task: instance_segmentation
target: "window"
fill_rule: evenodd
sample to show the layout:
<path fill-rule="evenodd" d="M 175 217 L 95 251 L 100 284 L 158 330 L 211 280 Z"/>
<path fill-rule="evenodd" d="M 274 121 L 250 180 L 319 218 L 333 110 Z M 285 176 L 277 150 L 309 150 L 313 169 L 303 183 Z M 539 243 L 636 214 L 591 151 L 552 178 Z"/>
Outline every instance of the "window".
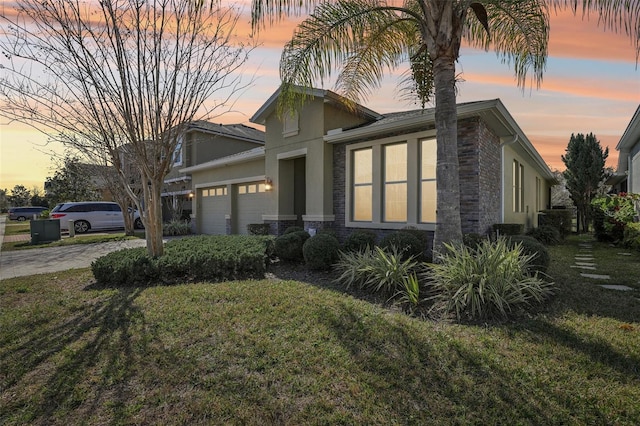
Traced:
<path fill-rule="evenodd" d="M 221 186 L 219 187 L 211 188 L 202 190 L 202 197 L 210 197 L 223 196 L 227 195 L 227 187 L 225 186 Z"/>
<path fill-rule="evenodd" d="M 180 136 L 177 139 L 177 143 L 173 156 L 173 166 L 181 166 L 183 162 L 183 155 L 182 151 L 183 145 L 183 138 L 184 137 Z"/>
<path fill-rule="evenodd" d="M 541 195 L 542 188 L 541 179 L 538 177 L 536 177 L 536 211 L 540 211 L 541 209 L 541 205 L 542 193 Z"/>
<path fill-rule="evenodd" d="M 372 154 L 372 148 L 358 150 L 353 152 L 353 187 L 352 208 L 354 221 L 372 221 L 372 207 L 373 203 L 372 199 L 373 191 Z"/>
<path fill-rule="evenodd" d="M 436 185 L 436 167 L 437 149 L 436 138 L 431 139 L 426 139 L 421 141 L 421 180 L 420 197 L 421 201 L 420 212 L 420 222 L 425 223 L 436 223 L 436 217 L 437 196 Z"/>
<path fill-rule="evenodd" d="M 251 183 L 249 184 L 242 184 L 238 185 L 238 194 L 241 195 L 261 193 L 267 192 L 264 183 Z"/>
<path fill-rule="evenodd" d="M 524 166 L 514 159 L 512 168 L 513 206 L 513 212 L 524 212 Z"/>
<path fill-rule="evenodd" d="M 424 133 L 420 134 L 392 137 L 372 143 L 364 142 L 352 145 L 347 147 L 348 172 L 347 193 L 347 225 L 356 227 L 373 225 L 380 228 L 398 229 L 406 225 L 427 225 L 420 228 L 431 229 L 436 220 L 436 164 L 437 150 L 434 132 L 429 132 L 427 138 L 423 138 Z"/>
<path fill-rule="evenodd" d="M 407 222 L 407 143 L 384 146 L 384 221 L 389 222 Z"/>
<path fill-rule="evenodd" d="M 283 136 L 286 137 L 297 135 L 299 131 L 298 118 L 298 112 L 294 112 L 285 115 L 283 121 Z"/>

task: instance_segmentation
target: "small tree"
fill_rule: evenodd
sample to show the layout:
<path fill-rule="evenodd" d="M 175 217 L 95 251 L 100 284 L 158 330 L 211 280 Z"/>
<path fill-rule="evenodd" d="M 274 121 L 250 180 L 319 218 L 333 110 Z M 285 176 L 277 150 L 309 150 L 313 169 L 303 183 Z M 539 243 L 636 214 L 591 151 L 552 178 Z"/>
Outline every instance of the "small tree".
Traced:
<path fill-rule="evenodd" d="M 8 193 L 7 189 L 0 189 L 0 212 L 5 212 L 8 210 L 9 204 Z"/>
<path fill-rule="evenodd" d="M 41 188 L 37 186 L 34 186 L 32 190 L 31 195 L 30 203 L 32 206 L 36 206 L 49 207 L 49 205 Z"/>
<path fill-rule="evenodd" d="M 14 207 L 27 206 L 31 199 L 31 194 L 29 190 L 25 186 L 21 185 L 15 185 L 9 197 L 9 203 Z"/>
<path fill-rule="evenodd" d="M 572 134 L 566 150 L 566 155 L 561 156 L 567 170 L 562 174 L 566 180 L 566 186 L 577 209 L 577 231 L 588 231 L 591 220 L 591 201 L 595 196 L 606 177 L 605 170 L 605 163 L 608 156 L 608 147 L 603 151 L 599 141 L 591 132 L 586 136 L 580 133 Z"/>
<path fill-rule="evenodd" d="M 94 187 L 92 179 L 95 175 L 88 172 L 86 165 L 81 162 L 78 156 L 67 153 L 61 164 L 52 177 L 47 177 L 45 182 L 46 196 L 51 206 L 63 202 L 87 201 L 100 200 L 99 194 Z"/>
<path fill-rule="evenodd" d="M 239 13 L 219 2 L 168 0 L 103 0 L 99 2 L 24 0 L 16 3 L 16 13 L 2 14 L 0 47 L 7 58 L 0 81 L 0 95 L 6 101 L 0 108 L 0 115 L 36 127 L 55 139 L 92 158 L 107 158 L 116 169 L 119 180 L 139 210 L 146 229 L 147 248 L 151 257 L 163 254 L 161 192 L 164 178 L 172 166 L 179 135 L 190 122 L 228 111 L 234 98 L 242 88 L 240 70 L 252 48 L 240 42 L 234 32 Z M 126 171 L 130 166 L 136 171 L 142 184 L 133 189 Z"/>

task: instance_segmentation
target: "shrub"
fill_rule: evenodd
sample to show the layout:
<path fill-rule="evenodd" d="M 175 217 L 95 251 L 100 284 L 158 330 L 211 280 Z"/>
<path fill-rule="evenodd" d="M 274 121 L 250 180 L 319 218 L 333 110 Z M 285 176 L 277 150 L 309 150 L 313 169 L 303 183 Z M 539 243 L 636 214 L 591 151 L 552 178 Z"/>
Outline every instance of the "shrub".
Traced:
<path fill-rule="evenodd" d="M 407 259 L 412 257 L 421 258 L 424 256 L 425 247 L 422 243 L 419 238 L 412 234 L 404 231 L 398 231 L 387 235 L 381 240 L 380 245 L 381 248 L 390 252 L 394 250 L 404 259 Z"/>
<path fill-rule="evenodd" d="M 306 241 L 303 245 L 303 254 L 306 265 L 311 269 L 317 270 L 324 269 L 328 269 L 337 260 L 340 247 L 339 243 L 336 238 L 326 233 L 320 233 L 306 240 Z"/>
<path fill-rule="evenodd" d="M 483 235 L 475 233 L 468 233 L 463 235 L 463 244 L 468 247 L 472 249 L 474 249 L 478 247 L 483 241 L 488 239 L 487 235 Z"/>
<path fill-rule="evenodd" d="M 556 227 L 549 225 L 542 225 L 527 232 L 526 236 L 531 236 L 540 242 L 547 245 L 555 245 L 561 241 L 561 236 L 560 232 Z"/>
<path fill-rule="evenodd" d="M 269 235 L 270 231 L 270 224 L 260 223 L 256 223 L 258 224 L 248 224 L 247 226 L 247 230 L 250 236 L 251 235 Z"/>
<path fill-rule="evenodd" d="M 355 230 L 349 235 L 345 241 L 344 246 L 344 251 L 360 251 L 368 249 L 372 249 L 375 245 L 377 239 L 377 235 L 373 231 L 364 229 L 362 230 Z"/>
<path fill-rule="evenodd" d="M 126 249 L 111 253 L 97 259 L 91 265 L 94 276 L 98 283 L 104 285 L 145 285 L 153 283 L 172 283 L 203 280 L 212 281 L 220 281 L 263 277 L 266 269 L 265 260 L 272 237 L 265 237 L 234 235 L 222 236 L 200 236 L 171 241 L 166 244 L 164 255 L 158 258 L 149 257 L 145 248 Z"/>
<path fill-rule="evenodd" d="M 493 225 L 493 229 L 499 236 L 503 236 L 518 235 L 522 234 L 524 230 L 524 225 L 517 223 L 500 223 Z"/>
<path fill-rule="evenodd" d="M 306 231 L 294 231 L 292 232 L 286 233 L 276 238 L 274 242 L 275 246 L 275 253 L 281 260 L 295 261 L 299 261 L 303 260 L 303 245 L 310 236 Z"/>
<path fill-rule="evenodd" d="M 528 264 L 528 271 L 532 276 L 539 272 L 542 273 L 546 273 L 550 262 L 550 256 L 546 247 L 535 238 L 522 235 L 524 236 L 511 236 L 506 238 L 510 248 L 514 248 L 520 244 L 522 253 L 527 256 L 531 255 L 533 257 Z"/>
<path fill-rule="evenodd" d="M 163 236 L 172 236 L 187 235 L 191 233 L 191 230 L 189 222 L 181 220 L 172 220 L 166 223 L 163 223 Z"/>
<path fill-rule="evenodd" d="M 572 225 L 573 211 L 568 209 L 553 209 L 549 210 L 542 210 L 540 215 L 538 217 L 538 223 L 540 227 L 544 225 L 551 226 L 558 230 L 562 239 L 571 233 Z"/>
<path fill-rule="evenodd" d="M 632 249 L 640 250 L 640 223 L 628 223 L 625 229 L 624 234 L 623 245 Z"/>
<path fill-rule="evenodd" d="M 624 237 L 624 232 L 626 225 L 635 221 L 638 217 L 638 213 L 637 209 L 640 209 L 640 194 L 625 193 L 621 193 L 617 195 L 611 195 L 597 198 L 592 201 L 592 206 L 594 217 L 594 226 L 596 238 L 601 241 L 622 241 Z"/>
<path fill-rule="evenodd" d="M 427 247 L 429 243 L 429 239 L 427 231 L 418 229 L 414 227 L 410 226 L 408 226 L 403 228 L 398 232 L 407 233 L 408 233 L 416 237 L 420 242 L 421 246 L 423 249 Z"/>
<path fill-rule="evenodd" d="M 371 250 L 348 252 L 342 252 L 335 268 L 340 274 L 336 281 L 348 288 L 353 286 L 375 294 L 379 293 L 392 297 L 403 289 L 405 280 L 416 272 L 420 273 L 420 264 L 412 258 L 404 259 L 394 246 L 389 253 L 378 246 Z"/>
<path fill-rule="evenodd" d="M 289 227 L 284 231 L 283 235 L 286 234 L 297 232 L 306 232 L 304 229 L 304 228 L 297 226 L 293 226 Z"/>
<path fill-rule="evenodd" d="M 431 265 L 429 273 L 431 287 L 434 292 L 434 311 L 444 315 L 454 314 L 458 320 L 466 319 L 481 320 L 499 317 L 505 318 L 517 307 L 527 307 L 533 302 L 541 302 L 551 293 L 553 284 L 545 281 L 538 276 L 530 276 L 527 272 L 533 256 L 523 254 L 520 244 L 512 248 L 505 239 L 501 238 L 495 243 L 485 239 L 475 250 L 463 245 L 445 245 L 447 250 L 439 259 L 439 263 Z"/>

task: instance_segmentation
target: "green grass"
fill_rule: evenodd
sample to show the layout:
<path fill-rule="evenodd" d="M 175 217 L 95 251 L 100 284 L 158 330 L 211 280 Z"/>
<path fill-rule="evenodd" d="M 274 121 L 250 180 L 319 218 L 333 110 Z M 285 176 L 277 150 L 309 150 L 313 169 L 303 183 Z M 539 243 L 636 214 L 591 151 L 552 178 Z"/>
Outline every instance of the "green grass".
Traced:
<path fill-rule="evenodd" d="M 73 239 L 65 237 L 58 241 L 35 244 L 31 244 L 30 238 L 28 241 L 21 241 L 11 242 L 3 241 L 2 247 L 2 251 L 10 251 L 37 248 L 63 246 L 79 244 L 85 244 L 114 241 L 120 241 L 130 239 L 145 238 L 144 231 L 137 231 L 134 236 L 127 236 L 123 233 L 97 234 L 76 235 Z M 5 236 L 18 235 L 26 235 L 30 237 L 31 234 L 29 222 L 11 222 L 7 221 L 5 225 Z"/>
<path fill-rule="evenodd" d="M 595 258 L 606 258 L 614 283 L 625 282 L 637 290 L 625 293 L 604 290 L 569 267 L 578 248 L 576 238 L 567 244 L 550 248 L 552 260 L 549 272 L 559 286 L 555 298 L 540 312 L 509 322 L 474 325 L 459 325 L 422 320 L 327 289 L 291 281 L 248 281 L 217 284 L 205 283 L 143 288 L 96 288 L 88 269 L 0 281 L 0 424 L 30 424 L 398 424 L 432 425 L 471 424 L 545 425 L 598 424 L 635 425 L 640 414 L 640 290 L 638 269 L 640 254 L 621 258 L 618 249 L 594 243 Z"/>

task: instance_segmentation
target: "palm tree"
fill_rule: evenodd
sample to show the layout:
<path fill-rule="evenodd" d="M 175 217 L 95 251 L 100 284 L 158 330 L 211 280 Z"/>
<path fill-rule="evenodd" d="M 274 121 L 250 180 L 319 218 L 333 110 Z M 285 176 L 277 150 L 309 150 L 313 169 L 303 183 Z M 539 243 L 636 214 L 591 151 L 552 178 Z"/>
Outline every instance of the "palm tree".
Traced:
<path fill-rule="evenodd" d="M 495 50 L 502 61 L 512 63 L 519 87 L 525 87 L 530 71 L 532 83 L 540 85 L 545 67 L 549 33 L 549 8 L 572 8 L 576 14 L 583 5 L 583 12 L 596 11 L 603 23 L 614 29 L 624 29 L 639 44 L 640 2 L 620 0 L 410 0 L 390 2 L 373 0 L 252 0 L 252 27 L 258 31 L 267 22 L 271 23 L 289 14 L 297 14 L 313 8 L 313 13 L 301 23 L 283 51 L 280 68 L 282 82 L 279 111 L 293 110 L 305 100 L 305 91 L 296 90 L 296 86 L 308 87 L 331 76 L 333 69 L 341 68 L 336 81 L 336 90 L 346 98 L 358 101 L 378 86 L 387 71 L 408 65 L 408 78 L 404 79 L 404 87 L 424 106 L 433 97 L 435 101 L 435 115 L 437 146 L 437 220 L 434 243 L 434 250 L 440 249 L 445 241 L 458 241 L 462 239 L 458 165 L 455 66 L 463 39 L 471 46 Z"/>

